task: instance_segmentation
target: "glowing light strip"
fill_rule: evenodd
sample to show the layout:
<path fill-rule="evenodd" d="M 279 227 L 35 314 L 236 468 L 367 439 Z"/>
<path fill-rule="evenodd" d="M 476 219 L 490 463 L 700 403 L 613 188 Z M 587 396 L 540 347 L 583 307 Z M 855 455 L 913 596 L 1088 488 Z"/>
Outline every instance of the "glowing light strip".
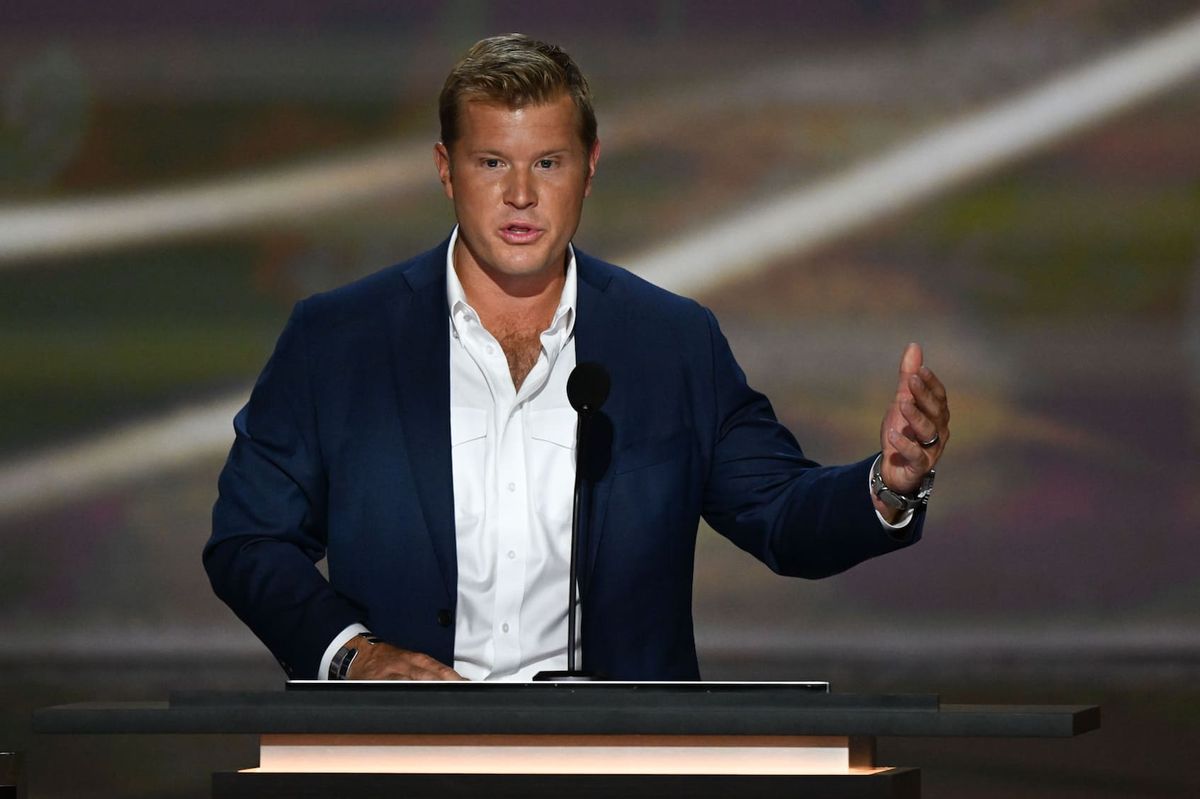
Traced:
<path fill-rule="evenodd" d="M 300 736 L 275 735 L 262 737 L 259 772 L 355 773 L 572 774 L 846 774 L 852 771 L 850 743 L 846 737 L 771 737 L 667 736 Z M 871 767 L 866 762 L 855 767 Z"/>
<path fill-rule="evenodd" d="M 248 228 L 268 222 L 285 222 L 321 210 L 348 208 L 421 185 L 433 179 L 431 142 L 373 150 L 301 167 L 128 195 L 0 209 L 0 268 L 15 265 L 23 260 L 95 252 L 121 245 L 174 239 Z"/>
<path fill-rule="evenodd" d="M 232 419 L 247 397 L 240 393 L 203 405 L 183 408 L 154 419 L 125 426 L 78 444 L 52 449 L 5 465 L 0 471 L 0 514 L 31 510 L 189 464 L 203 457 L 220 455 L 227 451 L 233 439 Z"/>
<path fill-rule="evenodd" d="M 153 244 L 223 232 L 253 229 L 272 224 L 295 224 L 298 219 L 324 212 L 343 210 L 419 188 L 436 186 L 431 139 L 374 147 L 304 165 L 296 165 L 193 184 L 82 199 L 31 204 L 18 207 L 0 207 L 0 269 L 75 254 L 91 254 L 120 247 Z M 647 114 L 668 108 L 674 118 L 691 116 L 716 107 L 727 107 L 730 95 L 741 96 L 774 84 L 797 69 L 790 61 L 786 67 L 767 70 L 730 80 L 723 79 L 671 95 L 670 100 L 636 101 L 604 118 L 604 149 L 611 154 L 655 135 L 646 126 Z"/>

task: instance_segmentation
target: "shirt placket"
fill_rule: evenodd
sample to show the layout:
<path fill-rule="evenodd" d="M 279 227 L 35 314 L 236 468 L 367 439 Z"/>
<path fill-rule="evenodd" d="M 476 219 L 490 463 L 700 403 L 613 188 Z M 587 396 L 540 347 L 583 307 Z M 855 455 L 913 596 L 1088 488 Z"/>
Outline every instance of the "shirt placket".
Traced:
<path fill-rule="evenodd" d="M 505 418 L 499 446 L 495 479 L 498 491 L 498 530 L 495 573 L 497 586 L 493 634 L 495 643 L 495 674 L 508 674 L 518 669 L 521 662 L 520 629 L 520 611 L 523 599 L 528 543 L 528 490 L 526 477 L 523 417 L 518 408 L 510 404 L 503 411 Z"/>
<path fill-rule="evenodd" d="M 458 327 L 464 349 L 479 368 L 492 400 L 492 416 L 485 459 L 486 507 L 480 554 L 493 565 L 490 595 L 492 631 L 486 678 L 503 678 L 520 672 L 523 661 L 521 613 L 527 594 L 531 558 L 539 558 L 535 536 L 536 519 L 533 511 L 527 459 L 528 435 L 526 411 L 530 402 L 538 395 L 548 381 L 554 360 L 568 336 L 568 319 L 560 309 L 549 329 L 542 334 L 543 351 L 517 392 L 514 388 L 503 349 L 470 308 L 463 308 Z"/>
<path fill-rule="evenodd" d="M 521 663 L 520 616 L 524 588 L 529 514 L 524 439 L 524 421 L 519 408 L 503 350 L 490 333 L 477 324 L 479 358 L 493 398 L 493 426 L 496 444 L 488 465 L 489 494 L 493 499 L 496 512 L 488 517 L 485 528 L 495 545 L 489 548 L 494 559 L 493 627 L 491 676 L 501 676 L 516 671 Z"/>

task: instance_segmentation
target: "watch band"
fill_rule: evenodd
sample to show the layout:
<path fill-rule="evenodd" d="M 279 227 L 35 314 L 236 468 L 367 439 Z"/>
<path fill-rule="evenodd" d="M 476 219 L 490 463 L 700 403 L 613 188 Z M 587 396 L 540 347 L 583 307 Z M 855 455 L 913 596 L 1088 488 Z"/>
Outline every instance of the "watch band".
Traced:
<path fill-rule="evenodd" d="M 899 493 L 887 486 L 883 479 L 881 467 L 882 455 L 875 459 L 872 469 L 870 481 L 870 486 L 872 494 L 888 507 L 901 512 L 905 512 L 926 507 L 932 492 L 936 471 L 931 469 L 924 477 L 915 495 L 911 496 Z"/>
<path fill-rule="evenodd" d="M 330 662 L 328 673 L 328 680 L 346 680 L 349 669 L 358 652 L 357 648 L 351 647 L 347 644 L 341 647 L 333 657 Z M 384 642 L 367 630 L 358 636 L 373 646 Z"/>
<path fill-rule="evenodd" d="M 331 660 L 329 668 L 328 677 L 331 680 L 346 680 L 349 668 L 358 652 L 358 649 L 348 646 L 342 646 Z"/>

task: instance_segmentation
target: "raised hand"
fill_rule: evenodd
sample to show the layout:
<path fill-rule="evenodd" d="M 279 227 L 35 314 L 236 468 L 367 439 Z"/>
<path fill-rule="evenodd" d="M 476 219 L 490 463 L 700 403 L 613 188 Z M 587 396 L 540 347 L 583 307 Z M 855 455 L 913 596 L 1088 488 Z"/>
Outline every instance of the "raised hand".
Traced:
<path fill-rule="evenodd" d="M 945 387 L 933 372 L 923 364 L 923 354 L 919 344 L 911 343 L 906 347 L 901 360 L 896 394 L 883 419 L 880 432 L 882 456 L 881 469 L 884 483 L 898 493 L 910 494 L 916 491 L 925 475 L 934 468 L 944 451 L 949 438 L 949 411 Z M 887 519 L 894 517 L 894 512 L 875 499 L 876 505 Z"/>

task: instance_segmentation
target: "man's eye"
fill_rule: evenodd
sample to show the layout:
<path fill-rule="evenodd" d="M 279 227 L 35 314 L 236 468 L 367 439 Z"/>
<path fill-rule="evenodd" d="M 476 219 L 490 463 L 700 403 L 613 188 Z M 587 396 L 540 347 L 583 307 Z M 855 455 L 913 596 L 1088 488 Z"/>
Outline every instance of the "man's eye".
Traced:
<path fill-rule="evenodd" d="M 547 169 L 551 168 L 555 165 L 555 161 L 551 159 L 541 159 L 538 163 L 539 168 Z"/>
<path fill-rule="evenodd" d="M 499 159 L 491 158 L 489 159 L 484 159 L 482 163 L 487 168 L 492 169 L 497 168 L 501 165 L 501 161 Z"/>

